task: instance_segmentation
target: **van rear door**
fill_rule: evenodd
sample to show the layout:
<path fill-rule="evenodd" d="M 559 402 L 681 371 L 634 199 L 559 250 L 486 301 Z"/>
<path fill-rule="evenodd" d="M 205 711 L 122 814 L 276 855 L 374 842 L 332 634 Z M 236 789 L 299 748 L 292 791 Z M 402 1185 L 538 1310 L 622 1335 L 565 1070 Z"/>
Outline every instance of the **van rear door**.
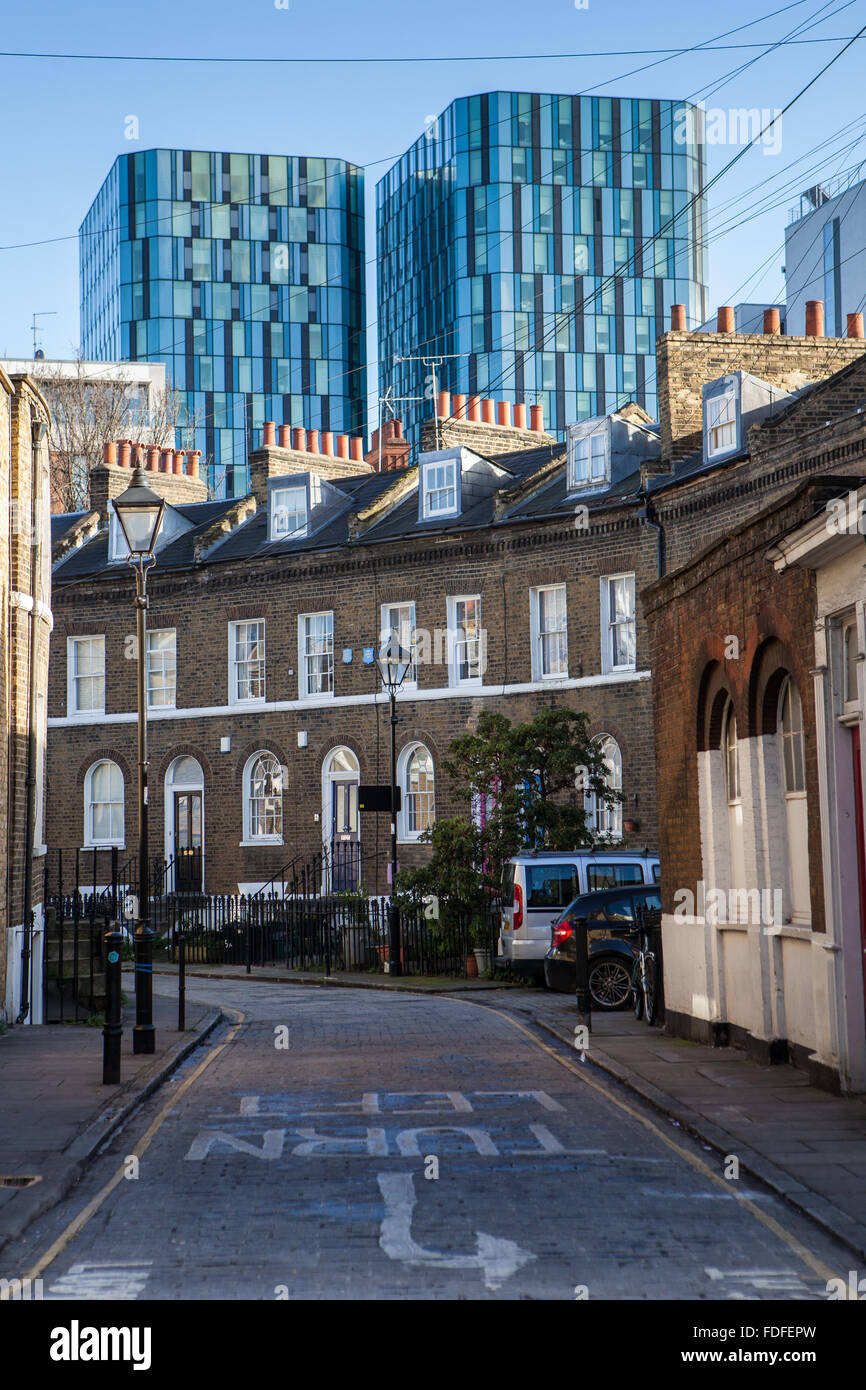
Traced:
<path fill-rule="evenodd" d="M 568 860 L 525 864 L 526 898 L 523 933 L 526 940 L 537 940 L 544 943 L 545 951 L 550 944 L 551 926 L 580 891 L 579 878 L 576 864 Z"/>

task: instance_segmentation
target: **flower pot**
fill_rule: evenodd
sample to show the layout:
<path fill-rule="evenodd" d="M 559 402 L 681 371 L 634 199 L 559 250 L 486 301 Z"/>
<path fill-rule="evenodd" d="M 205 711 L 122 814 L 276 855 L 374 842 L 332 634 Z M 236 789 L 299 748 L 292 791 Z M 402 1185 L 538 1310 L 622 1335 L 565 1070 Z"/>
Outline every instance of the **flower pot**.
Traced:
<path fill-rule="evenodd" d="M 467 978 L 477 978 L 479 973 L 476 958 L 474 954 L 469 954 L 466 959 L 466 974 Z"/>
<path fill-rule="evenodd" d="M 491 952 L 489 948 L 478 948 L 476 947 L 473 954 L 476 962 L 478 973 L 482 974 L 490 970 L 491 966 Z"/>

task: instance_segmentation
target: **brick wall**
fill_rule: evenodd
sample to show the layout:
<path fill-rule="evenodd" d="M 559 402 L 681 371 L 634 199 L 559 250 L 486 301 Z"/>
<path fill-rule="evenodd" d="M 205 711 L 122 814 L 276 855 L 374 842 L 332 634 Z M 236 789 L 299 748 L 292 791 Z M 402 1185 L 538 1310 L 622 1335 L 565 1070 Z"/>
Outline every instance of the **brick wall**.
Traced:
<path fill-rule="evenodd" d="M 778 576 L 765 554 L 776 537 L 812 516 L 840 488 L 817 481 L 802 486 L 790 499 L 740 527 L 681 570 L 648 587 L 641 595 L 647 622 L 651 666 L 663 675 L 654 682 L 654 719 L 663 910 L 673 912 L 675 890 L 686 887 L 696 894 L 703 863 L 697 769 L 702 679 L 710 661 L 718 661 L 735 706 L 740 740 L 760 735 L 754 695 L 756 654 L 773 638 L 781 642 L 789 652 L 804 711 L 809 838 L 809 860 L 814 930 L 824 930 L 824 908 L 813 688 L 815 591 L 812 571 L 791 569 Z M 727 637 L 736 636 L 740 647 L 736 659 L 725 658 Z"/>
<path fill-rule="evenodd" d="M 190 751 L 204 768 L 207 887 L 214 891 L 233 891 L 238 882 L 266 879 L 294 856 L 321 846 L 322 767 L 329 750 L 346 743 L 358 756 L 362 782 L 388 782 L 390 753 L 386 703 L 255 711 L 228 707 L 227 625 L 230 620 L 265 617 L 268 702 L 298 700 L 298 613 L 334 609 L 335 690 L 338 697 L 368 695 L 378 687 L 374 667 L 362 663 L 362 648 L 378 641 L 381 603 L 415 601 L 417 627 L 431 631 L 446 629 L 448 595 L 480 593 L 489 651 L 484 691 L 432 699 L 400 696 L 398 746 L 418 738 L 430 748 L 436 769 L 436 816 L 469 810 L 460 790 L 449 789 L 441 764 L 452 739 L 470 727 L 484 707 L 521 721 L 550 701 L 590 713 L 593 732 L 614 734 L 622 748 L 627 815 L 640 823 L 633 842 L 656 844 L 655 788 L 649 680 L 538 692 L 492 693 L 503 684 L 530 682 L 530 587 L 549 582 L 567 583 L 570 676 L 600 673 L 600 576 L 635 569 L 638 590 L 655 577 L 655 537 L 630 513 L 600 514 L 591 532 L 576 532 L 570 518 L 493 531 L 387 544 L 229 564 L 210 564 L 184 574 L 161 577 L 157 565 L 150 580 L 149 626 L 177 628 L 179 711 L 218 707 L 218 713 L 151 719 L 151 845 L 155 853 L 163 848 L 165 774 L 174 756 Z M 66 715 L 66 642 L 69 634 L 106 633 L 106 720 L 98 725 L 67 725 L 49 730 L 51 846 L 82 845 L 84 775 L 98 756 L 115 757 L 126 777 L 126 853 L 134 853 L 136 830 L 135 662 L 124 657 L 133 627 L 132 582 L 126 575 L 62 586 L 62 570 L 57 574 L 50 715 Z M 248 756 L 263 747 L 276 753 L 289 770 L 283 797 L 285 846 L 242 848 L 242 773 Z M 362 821 L 362 844 L 377 849 L 380 868 L 388 853 L 387 817 Z M 448 685 L 446 666 L 420 666 L 419 694 Z M 647 642 L 641 615 L 637 625 L 638 670 L 647 666 Z M 415 862 L 428 853 L 422 846 L 400 846 L 400 864 Z M 219 752 L 223 736 L 231 737 L 231 753 Z M 298 748 L 298 731 L 307 732 L 307 747 Z M 353 651 L 351 665 L 341 661 L 344 647 Z"/>
<path fill-rule="evenodd" d="M 785 390 L 794 390 L 828 377 L 862 356 L 866 345 L 862 339 L 837 339 L 776 335 L 669 331 L 659 337 L 656 347 L 659 411 L 663 457 L 676 460 L 687 456 L 702 448 L 702 385 L 741 369 Z"/>
<path fill-rule="evenodd" d="M 665 570 L 668 574 L 772 504 L 781 500 L 811 476 L 836 473 L 847 475 L 866 472 L 866 356 L 861 350 L 853 363 L 775 417 L 752 428 L 748 435 L 752 453 L 748 459 L 688 478 L 653 495 L 653 513 L 664 529 Z M 727 335 L 698 335 L 707 338 Z"/>
<path fill-rule="evenodd" d="M 26 784 L 30 730 L 30 666 L 32 650 L 36 692 L 47 691 L 51 593 L 49 573 L 42 563 L 51 545 L 46 523 L 50 501 L 50 470 L 47 439 L 43 442 L 35 467 L 31 428 L 35 421 L 49 422 L 45 400 L 27 376 L 6 377 L 0 372 L 0 501 L 3 507 L 3 525 L 0 543 L 0 712 L 3 721 L 0 754 L 0 822 L 3 842 L 0 851 L 2 919 L 0 923 L 0 1010 L 19 1001 L 8 998 L 9 966 L 7 929 L 21 924 L 24 917 L 25 881 L 32 870 L 32 908 L 38 912 L 42 903 L 42 860 L 37 858 L 31 867 L 26 834 Z M 34 490 L 36 495 L 36 530 L 31 529 Z M 44 726 L 36 727 L 37 744 L 44 744 Z M 31 618 L 33 588 L 36 600 L 35 619 Z"/>

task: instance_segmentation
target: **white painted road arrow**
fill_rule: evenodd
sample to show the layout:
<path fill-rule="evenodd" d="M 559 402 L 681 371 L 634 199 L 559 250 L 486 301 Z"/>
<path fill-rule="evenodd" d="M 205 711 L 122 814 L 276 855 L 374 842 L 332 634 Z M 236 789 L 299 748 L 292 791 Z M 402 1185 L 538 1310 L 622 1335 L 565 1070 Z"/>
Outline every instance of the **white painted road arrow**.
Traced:
<path fill-rule="evenodd" d="M 382 1222 L 379 1245 L 389 1258 L 413 1265 L 428 1265 L 442 1268 L 481 1269 L 486 1287 L 493 1291 L 535 1257 L 510 1240 L 476 1232 L 476 1254 L 454 1255 L 426 1249 L 415 1242 L 410 1234 L 416 1198 L 413 1175 L 409 1173 L 397 1174 L 380 1173 L 376 1178 L 386 1206 L 386 1214 Z"/>

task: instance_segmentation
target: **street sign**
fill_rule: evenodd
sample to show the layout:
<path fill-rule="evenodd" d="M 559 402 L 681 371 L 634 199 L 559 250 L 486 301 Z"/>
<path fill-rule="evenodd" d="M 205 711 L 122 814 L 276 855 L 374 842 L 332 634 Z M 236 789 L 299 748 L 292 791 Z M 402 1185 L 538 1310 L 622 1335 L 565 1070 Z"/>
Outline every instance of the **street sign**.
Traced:
<path fill-rule="evenodd" d="M 358 804 L 360 812 L 368 812 L 391 813 L 391 785 L 374 785 L 360 785 L 358 789 Z M 400 811 L 402 803 L 401 789 L 398 785 L 396 792 L 397 810 Z"/>

